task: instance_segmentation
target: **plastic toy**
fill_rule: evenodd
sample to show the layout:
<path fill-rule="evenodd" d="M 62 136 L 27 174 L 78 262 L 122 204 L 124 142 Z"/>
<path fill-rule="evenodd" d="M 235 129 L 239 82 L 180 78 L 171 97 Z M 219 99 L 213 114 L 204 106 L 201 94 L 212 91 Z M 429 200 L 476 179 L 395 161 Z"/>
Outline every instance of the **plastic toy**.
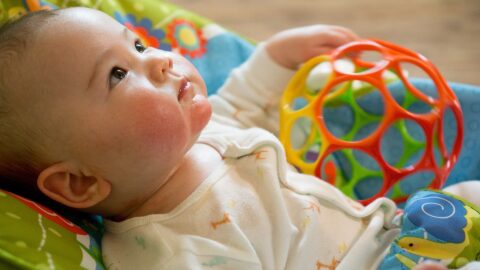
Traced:
<path fill-rule="evenodd" d="M 318 56 L 305 63 L 290 81 L 282 98 L 280 110 L 280 138 L 285 148 L 289 162 L 305 173 L 313 174 L 339 187 L 343 192 L 365 204 L 381 196 L 387 196 L 401 203 L 418 188 L 426 187 L 438 189 L 443 185 L 460 152 L 463 136 L 463 124 L 462 113 L 458 99 L 434 65 L 422 55 L 393 44 L 376 40 L 365 40 L 350 43 L 338 48 L 329 55 Z M 423 91 L 410 82 L 408 73 L 412 68 L 431 79 L 436 87 L 436 93 Z M 455 138 L 444 138 L 444 128 L 457 129 Z"/>

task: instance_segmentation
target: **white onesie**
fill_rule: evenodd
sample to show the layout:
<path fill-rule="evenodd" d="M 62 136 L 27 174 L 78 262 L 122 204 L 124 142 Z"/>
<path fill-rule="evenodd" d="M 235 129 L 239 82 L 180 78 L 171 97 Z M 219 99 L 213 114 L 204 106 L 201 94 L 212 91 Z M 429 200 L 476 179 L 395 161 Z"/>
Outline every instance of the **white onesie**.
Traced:
<path fill-rule="evenodd" d="M 270 59 L 261 43 L 250 59 L 234 71 L 216 96 L 209 97 L 214 109 L 214 115 L 197 142 L 213 146 L 222 154 L 224 161 L 189 197 L 169 213 L 138 217 L 119 222 L 105 221 L 106 230 L 102 243 L 102 250 L 106 266 L 110 269 L 176 269 L 212 269 L 319 270 L 323 269 L 366 270 L 374 269 L 398 230 L 391 223 L 396 210 L 394 203 L 387 199 L 378 199 L 366 208 L 349 199 L 334 187 L 315 177 L 298 173 L 287 163 L 284 151 L 275 135 L 278 131 L 278 103 L 281 93 L 293 72 L 278 65 Z"/>

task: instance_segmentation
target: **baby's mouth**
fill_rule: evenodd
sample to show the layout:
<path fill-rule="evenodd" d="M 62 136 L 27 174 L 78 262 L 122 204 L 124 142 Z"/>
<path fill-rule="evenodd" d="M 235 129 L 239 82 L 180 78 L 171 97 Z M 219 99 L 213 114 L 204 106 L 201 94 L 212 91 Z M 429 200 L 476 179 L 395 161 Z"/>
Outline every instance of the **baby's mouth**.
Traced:
<path fill-rule="evenodd" d="M 184 78 L 182 78 L 179 89 L 178 94 L 178 101 L 179 101 L 185 98 L 186 95 L 187 97 L 189 93 L 193 91 L 192 86 L 192 85 L 188 79 Z"/>

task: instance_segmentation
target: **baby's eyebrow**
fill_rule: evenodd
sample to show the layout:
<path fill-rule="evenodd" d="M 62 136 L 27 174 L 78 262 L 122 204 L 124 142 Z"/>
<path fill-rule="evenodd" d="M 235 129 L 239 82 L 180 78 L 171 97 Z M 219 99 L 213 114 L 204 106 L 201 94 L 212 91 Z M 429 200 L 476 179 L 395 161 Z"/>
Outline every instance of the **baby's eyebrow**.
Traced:
<path fill-rule="evenodd" d="M 95 63 L 94 63 L 91 76 L 90 76 L 88 84 L 87 89 L 90 89 L 93 82 L 96 77 L 98 67 L 101 62 L 108 53 L 110 53 L 111 49 L 111 48 L 102 53 L 98 58 L 97 56 Z M 124 27 L 122 31 L 122 36 L 123 34 L 124 38 L 129 39 L 131 38 L 132 32 L 126 27 Z"/>
<path fill-rule="evenodd" d="M 124 27 L 123 32 L 124 37 L 128 40 L 134 39 L 138 39 L 139 38 L 137 34 L 129 29 L 130 28 Z"/>
<path fill-rule="evenodd" d="M 130 38 L 131 33 L 130 29 L 129 29 L 126 27 L 124 27 L 123 30 L 123 34 L 127 39 Z"/>
<path fill-rule="evenodd" d="M 111 48 L 106 50 L 99 55 L 99 57 L 97 57 L 93 66 L 92 72 L 90 76 L 87 88 L 87 90 L 90 89 L 92 84 L 94 80 L 97 76 L 97 73 L 98 67 L 107 54 L 111 51 Z"/>

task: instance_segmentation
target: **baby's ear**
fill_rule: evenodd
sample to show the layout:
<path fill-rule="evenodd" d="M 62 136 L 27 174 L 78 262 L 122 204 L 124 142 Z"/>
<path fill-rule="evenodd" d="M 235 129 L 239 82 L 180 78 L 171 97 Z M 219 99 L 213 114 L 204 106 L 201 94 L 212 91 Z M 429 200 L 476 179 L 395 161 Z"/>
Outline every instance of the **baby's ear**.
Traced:
<path fill-rule="evenodd" d="M 50 166 L 43 170 L 39 175 L 37 179 L 37 186 L 46 196 L 64 205 L 74 208 L 83 209 L 91 207 L 106 199 L 110 193 L 111 189 L 111 184 L 103 178 L 96 176 L 88 176 L 82 173 L 76 166 L 66 162 L 61 162 Z"/>

